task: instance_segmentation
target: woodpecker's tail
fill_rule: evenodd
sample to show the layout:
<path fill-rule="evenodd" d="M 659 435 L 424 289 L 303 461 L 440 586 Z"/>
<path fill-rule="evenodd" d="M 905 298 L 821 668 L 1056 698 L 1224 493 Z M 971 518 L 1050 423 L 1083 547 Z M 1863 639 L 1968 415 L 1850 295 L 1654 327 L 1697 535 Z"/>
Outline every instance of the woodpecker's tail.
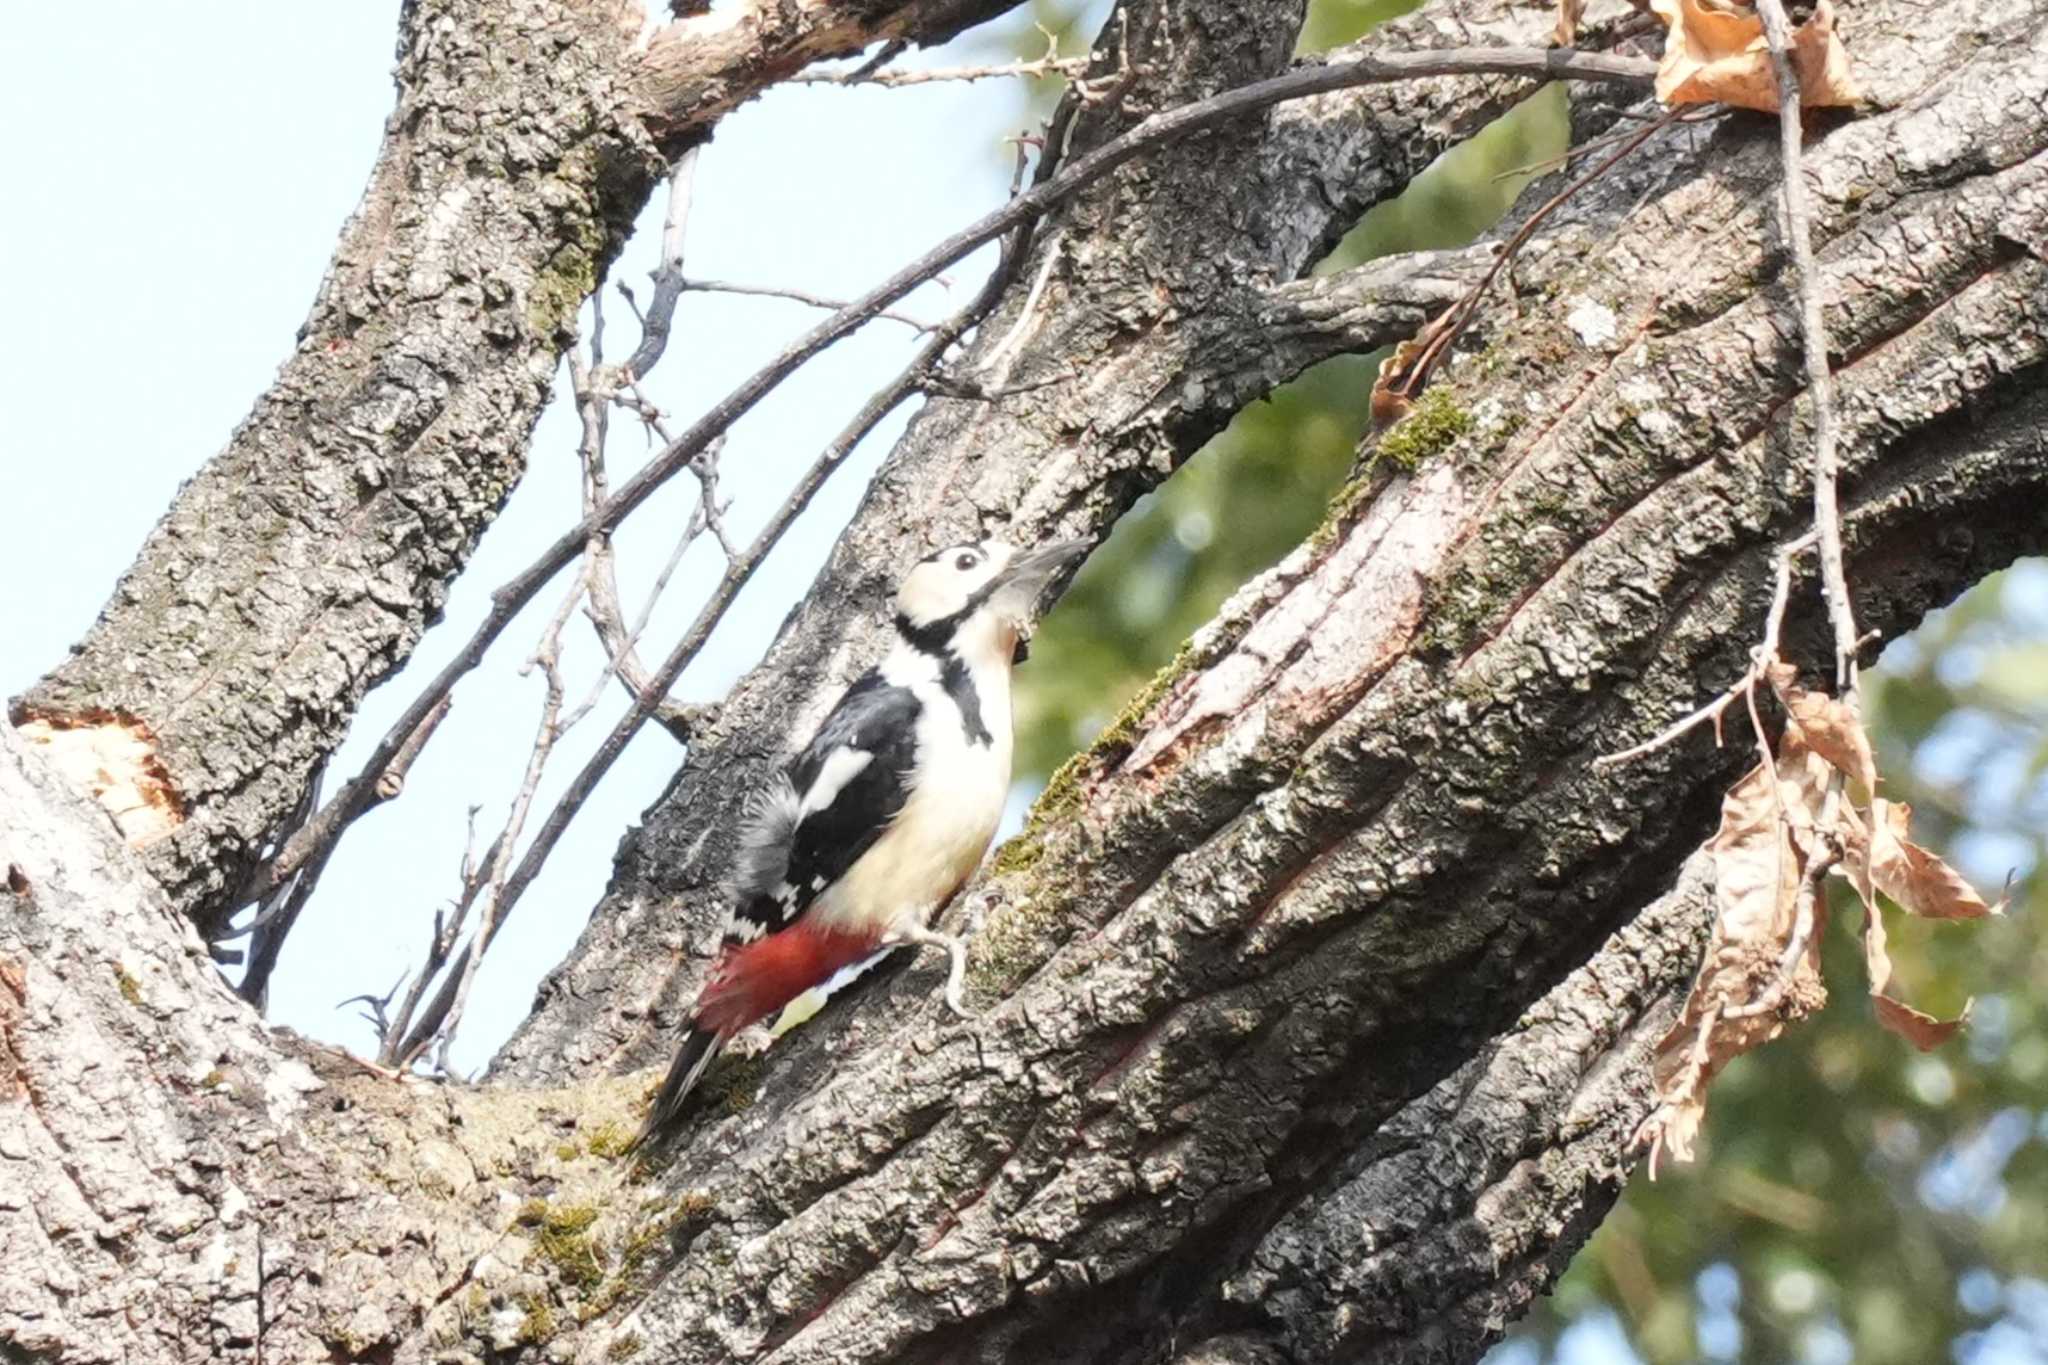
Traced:
<path fill-rule="evenodd" d="M 724 1039 L 720 1033 L 693 1025 L 686 1030 L 671 1067 L 659 1091 L 652 1102 L 642 1127 L 631 1146 L 635 1149 L 664 1136 L 674 1127 L 689 1094 L 722 1047 Z"/>

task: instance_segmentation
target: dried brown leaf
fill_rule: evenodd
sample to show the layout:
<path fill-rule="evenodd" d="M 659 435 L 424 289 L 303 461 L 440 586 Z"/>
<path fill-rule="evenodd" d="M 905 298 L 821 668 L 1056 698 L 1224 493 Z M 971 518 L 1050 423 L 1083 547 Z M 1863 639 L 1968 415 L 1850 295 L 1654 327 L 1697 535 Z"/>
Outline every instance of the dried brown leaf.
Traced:
<path fill-rule="evenodd" d="M 1588 0 L 1557 0 L 1557 18 L 1553 41 L 1556 45 L 1566 47 L 1572 46 L 1576 39 L 1578 25 L 1583 15 Z"/>
<path fill-rule="evenodd" d="M 1818 924 L 1794 964 L 1777 1008 L 1731 1018 L 1724 1012 L 1756 1001 L 1775 988 L 1797 931 L 1799 892 L 1806 868 L 1802 849 L 1815 841 L 1795 837 L 1795 830 L 1812 828 L 1822 804 L 1829 773 L 1827 762 L 1789 731 L 1772 768 L 1753 767 L 1724 798 L 1721 824 L 1706 847 L 1715 864 L 1717 917 L 1709 948 L 1680 1020 L 1660 1042 L 1652 1071 L 1661 1103 L 1638 1131 L 1638 1141 L 1651 1144 L 1653 1176 L 1660 1155 L 1690 1161 L 1693 1140 L 1705 1112 L 1705 1088 L 1725 1063 L 1777 1036 L 1789 1022 L 1814 1011 L 1826 1000 L 1818 958 Z"/>
<path fill-rule="evenodd" d="M 2002 914 L 2006 908 L 2004 898 L 1995 904 L 1986 902 L 1964 878 L 1941 858 L 1907 839 L 1912 809 L 1906 803 L 1877 800 L 1872 803 L 1872 827 L 1870 835 L 1869 876 L 1875 887 L 1908 912 L 1934 919 L 1966 919 Z"/>
<path fill-rule="evenodd" d="M 1651 10 L 1667 24 L 1666 43 L 1655 86 L 1658 99 L 1667 105 L 1720 102 L 1770 113 L 1780 108 L 1776 79 L 1760 20 L 1752 6 L 1739 0 L 1650 0 Z M 1812 17 L 1793 32 L 1790 56 L 1799 80 L 1802 107 L 1852 106 L 1862 102 L 1836 31 L 1830 0 L 1820 0 Z"/>
<path fill-rule="evenodd" d="M 1424 348 L 1430 332 L 1426 331 L 1417 337 L 1398 343 L 1391 354 L 1381 361 L 1370 397 L 1370 411 L 1375 428 L 1385 428 L 1396 422 L 1413 407 L 1413 399 L 1398 389 L 1399 382 L 1404 379 Z"/>
<path fill-rule="evenodd" d="M 1392 353 L 1380 364 L 1370 398 L 1370 410 L 1376 429 L 1384 429 L 1405 416 L 1428 381 L 1428 373 L 1436 364 L 1433 354 L 1440 351 L 1448 334 L 1458 327 L 1463 304 L 1454 304 L 1436 316 L 1414 337 L 1396 345 Z"/>
<path fill-rule="evenodd" d="M 1797 886 L 1796 856 L 1781 807 L 1782 771 L 1775 782 L 1760 764 L 1743 777 L 1724 799 L 1720 826 L 1706 847 L 1715 861 L 1718 910 L 1717 938 L 1741 944 L 1777 937 L 1787 927 Z"/>
<path fill-rule="evenodd" d="M 1929 1051 L 1949 1041 L 1966 1025 L 1969 1015 L 1967 1006 L 1961 1016 L 1952 1020 L 1940 1020 L 1889 996 L 1873 996 L 1873 1003 L 1877 1019 L 1887 1029 L 1909 1041 L 1921 1051 Z"/>
<path fill-rule="evenodd" d="M 1887 936 L 1879 910 L 1874 904 L 1866 907 L 1864 926 L 1864 951 L 1872 1004 L 1879 1023 L 1924 1051 L 1931 1050 L 1952 1038 L 1966 1023 L 1969 1013 L 1967 1005 L 1959 1018 L 1942 1020 L 1917 1009 L 1887 993 L 1893 969 L 1887 949 Z"/>
<path fill-rule="evenodd" d="M 1796 684 L 1796 669 L 1779 662 L 1767 669 L 1767 678 L 1802 742 L 1871 794 L 1875 792 L 1877 780 L 1874 752 L 1856 707 L 1827 694 L 1803 689 Z"/>

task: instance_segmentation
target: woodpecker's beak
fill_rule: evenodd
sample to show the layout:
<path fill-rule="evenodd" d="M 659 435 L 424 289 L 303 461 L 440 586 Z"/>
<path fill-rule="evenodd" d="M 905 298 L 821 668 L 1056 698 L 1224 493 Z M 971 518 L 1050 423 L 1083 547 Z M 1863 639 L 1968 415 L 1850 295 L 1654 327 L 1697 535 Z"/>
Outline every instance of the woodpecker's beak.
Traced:
<path fill-rule="evenodd" d="M 1037 618 L 1049 589 L 1092 549 L 1092 543 L 1084 538 L 1057 543 L 1015 558 L 998 576 L 990 599 L 997 611 L 1023 631 L 1027 631 Z"/>

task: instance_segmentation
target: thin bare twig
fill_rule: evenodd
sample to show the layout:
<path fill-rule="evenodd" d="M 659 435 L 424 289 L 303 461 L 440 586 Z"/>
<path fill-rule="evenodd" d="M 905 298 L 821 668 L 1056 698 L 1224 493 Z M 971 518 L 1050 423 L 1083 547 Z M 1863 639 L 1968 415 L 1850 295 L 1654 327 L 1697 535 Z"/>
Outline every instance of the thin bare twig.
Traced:
<path fill-rule="evenodd" d="M 265 899 L 255 917 L 247 925 L 220 935 L 218 942 L 252 934 L 249 962 L 236 992 L 246 1001 L 262 1009 L 267 997 L 267 988 L 284 943 L 318 885 L 334 846 L 328 843 L 275 887 L 275 894 Z M 376 771 L 369 785 L 364 807 L 365 811 L 401 795 L 408 771 L 451 708 L 453 696 L 444 694 L 414 727 L 388 763 Z M 302 823 L 284 846 L 288 849 L 320 817 L 316 815 Z M 309 785 L 307 804 L 311 804 L 324 764 Z M 353 781 L 362 781 L 371 771 L 367 769 Z"/>
<path fill-rule="evenodd" d="M 585 550 L 586 611 L 604 649 L 606 661 L 588 696 L 564 718 L 561 729 L 570 729 L 593 708 L 606 683 L 615 675 L 630 696 L 638 700 L 653 684 L 637 653 L 637 640 L 683 553 L 711 523 L 715 501 L 715 446 L 694 466 L 700 484 L 699 497 L 668 562 L 648 598 L 637 624 L 629 630 L 623 619 L 610 534 L 594 533 Z M 572 349 L 569 355 L 572 383 L 582 421 L 581 459 L 583 508 L 586 515 L 607 497 L 607 478 L 604 454 L 612 372 L 585 362 Z M 680 741 L 687 742 L 693 720 L 689 710 L 658 695 L 652 699 L 655 718 Z M 658 431 L 658 413 L 644 403 L 635 410 Z"/>
<path fill-rule="evenodd" d="M 481 807 L 472 804 L 467 813 L 467 831 L 459 878 L 459 892 L 448 913 L 435 912 L 426 958 L 419 972 L 412 977 L 404 998 L 381 1041 L 378 1063 L 396 1070 L 399 1050 L 410 1037 L 412 1021 L 425 989 L 448 962 L 468 912 L 485 884 L 479 870 L 495 861 L 503 835 L 501 831 L 479 862 L 475 855 L 475 821 Z"/>
<path fill-rule="evenodd" d="M 1629 748 L 1594 759 L 1592 766 L 1596 769 L 1618 765 L 1667 746 L 1702 723 L 1713 721 L 1719 743 L 1721 716 L 1733 702 L 1753 696 L 1754 686 L 1779 659 L 1778 644 L 1790 596 L 1792 560 L 1816 542 L 1816 533 L 1808 532 L 1779 550 L 1776 555 L 1776 583 L 1762 641 L 1752 652 L 1752 665 L 1738 681 L 1716 699 L 1685 716 L 1651 738 Z"/>
<path fill-rule="evenodd" d="M 1779 553 L 1777 587 L 1762 644 L 1753 652 L 1751 668 L 1726 693 L 1643 743 L 1594 761 L 1595 768 L 1614 765 L 1661 748 L 1708 719 L 1719 725 L 1721 713 L 1737 698 L 1747 699 L 1761 738 L 1761 724 L 1755 721 L 1754 688 L 1778 658 L 1778 636 L 1788 600 L 1791 556 L 1812 545 L 1819 545 L 1822 590 L 1835 643 L 1837 697 L 1854 708 L 1859 688 L 1856 656 L 1867 640 L 1858 634 L 1847 586 L 1837 488 L 1838 468 L 1836 418 L 1819 272 L 1811 244 L 1811 217 L 1801 165 L 1802 146 L 1799 79 L 1789 55 L 1791 27 L 1780 0 L 1756 0 L 1773 64 L 1781 103 L 1779 122 L 1784 189 L 1784 232 L 1797 276 L 1803 358 L 1814 409 L 1814 448 L 1812 458 L 1814 528 Z M 1773 762 L 1766 746 L 1763 762 Z"/>
<path fill-rule="evenodd" d="M 1150 116 L 944 240 L 802 336 L 706 412 L 587 518 L 565 532 L 534 561 L 493 593 L 491 607 L 468 641 L 425 687 L 379 742 L 361 773 L 350 779 L 290 841 L 278 856 L 254 872 L 242 889 L 240 904 L 262 896 L 325 852 L 367 807 L 370 784 L 421 720 L 482 658 L 517 613 L 561 570 L 580 556 L 593 533 L 611 531 L 804 362 L 982 244 L 1024 225 L 1141 154 L 1284 102 L 1345 89 L 1433 76 L 1495 74 L 1647 85 L 1654 77 L 1655 63 L 1642 59 L 1554 50 L 1491 47 L 1388 54 L 1299 69 Z"/>
<path fill-rule="evenodd" d="M 676 305 L 685 286 L 682 275 L 683 251 L 699 147 L 692 147 L 680 156 L 671 174 L 658 265 L 653 277 L 654 293 L 647 313 L 640 317 L 642 338 L 623 368 L 628 375 L 642 378 L 652 370 L 665 352 Z M 625 291 L 629 302 L 633 302 L 630 291 Z M 594 348 L 593 365 L 599 360 Z"/>
<path fill-rule="evenodd" d="M 1405 371 L 1386 386 L 1388 393 L 1411 404 L 1427 386 L 1435 368 L 1475 318 L 1481 301 L 1500 272 L 1509 266 L 1540 225 L 1560 207 L 1680 117 L 1681 110 L 1675 109 L 1629 133 L 1614 152 L 1548 199 L 1525 220 L 1500 248 L 1486 274 L 1471 290 L 1424 331 L 1425 341 Z"/>
<path fill-rule="evenodd" d="M 513 850 L 537 793 L 539 779 L 563 730 L 561 722 L 564 688 L 559 666 L 561 633 L 585 593 L 587 573 L 575 581 L 549 621 L 533 654 L 521 670 L 522 674 L 540 668 L 544 682 L 544 699 L 535 737 L 521 782 L 499 836 L 494 841 L 487 867 L 472 878 L 483 882 L 482 909 L 475 941 L 488 942 L 502 913 L 501 895 Z M 433 1020 L 434 1028 L 414 1028 L 396 1055 L 395 1065 L 402 1070 L 413 1066 L 437 1034 L 442 1040 L 437 1062 L 441 1070 L 447 1070 L 448 1051 L 482 955 L 465 951 L 460 969 L 451 973 L 454 990 L 450 1006 Z"/>
<path fill-rule="evenodd" d="M 681 292 L 710 292 L 788 300 L 826 311 L 838 311 L 849 306 L 845 301 L 832 299 L 790 287 L 752 285 L 721 281 L 684 279 L 680 286 Z M 921 334 L 929 334 L 938 326 L 890 309 L 877 313 L 878 318 L 899 323 Z"/>
<path fill-rule="evenodd" d="M 1570 147 L 1560 154 L 1521 164 L 1495 173 L 1490 179 L 1496 183 L 1523 176 L 1546 172 L 1564 167 L 1593 152 L 1627 139 L 1632 130 L 1624 129 L 1595 137 Z M 1671 121 L 1677 124 L 1686 125 L 1718 121 L 1729 116 L 1733 110 L 1721 105 L 1707 105 L 1687 110 Z M 1635 123 L 1656 122 L 1662 115 L 1650 115 L 1646 119 L 1622 110 L 1622 116 Z"/>
<path fill-rule="evenodd" d="M 935 68 L 885 69 L 873 59 L 848 70 L 807 70 L 788 78 L 792 84 L 858 85 L 899 87 L 941 82 L 972 82 L 987 79 L 1030 79 L 1065 78 L 1079 98 L 1091 104 L 1114 96 L 1117 89 L 1132 75 L 1126 29 L 1119 71 L 1090 81 L 1085 75 L 1093 61 L 1092 53 L 1063 58 L 1059 53 L 1059 35 L 1041 23 L 1037 26 L 1048 46 L 1040 58 L 1003 63 Z M 1127 16 L 1119 9 L 1118 20 L 1127 25 Z"/>
<path fill-rule="evenodd" d="M 442 1040 L 437 1064 L 446 1071 L 450 1046 L 482 955 L 467 950 L 442 985 L 430 1017 L 414 1027 L 413 1016 L 425 986 L 446 963 L 471 906 L 481 900 L 484 909 L 475 942 L 488 942 L 502 913 L 505 878 L 545 768 L 558 741 L 592 709 L 613 675 L 620 677 L 634 701 L 646 701 L 658 714 L 674 711 L 661 693 L 647 694 L 648 680 L 634 650 L 635 642 L 686 545 L 716 520 L 715 453 L 716 441 L 691 466 L 701 487 L 686 533 L 646 603 L 638 626 L 629 632 L 622 621 L 609 531 L 595 530 L 586 545 L 582 573 L 542 635 L 522 674 L 540 667 L 546 680 L 541 716 L 522 782 L 481 867 L 473 861 L 475 807 L 471 808 L 460 895 L 449 918 L 436 915 L 426 963 L 405 1000 L 396 1024 L 383 1026 L 383 1060 L 401 1069 L 413 1065 L 437 1036 Z M 621 386 L 631 386 L 642 419 L 658 429 L 660 416 L 639 390 L 632 365 L 657 365 L 664 352 L 677 302 L 694 156 L 687 156 L 671 186 L 654 297 L 646 314 L 633 305 L 642 327 L 642 339 L 626 369 L 617 371 L 603 364 L 604 315 L 601 295 L 593 296 L 588 360 L 573 346 L 567 356 L 583 431 L 578 447 L 583 515 L 586 520 L 610 493 L 605 457 L 610 406 Z M 605 648 L 605 660 L 583 703 L 564 714 L 565 687 L 559 666 L 562 630 L 581 599 Z M 686 738 L 682 716 L 663 716 L 679 739 Z"/>
<path fill-rule="evenodd" d="M 355 1003 L 364 1003 L 369 1008 L 360 1017 L 371 1024 L 376 1033 L 381 1047 L 391 1032 L 391 1024 L 387 1011 L 392 999 L 409 974 L 402 970 L 400 975 L 382 996 L 365 993 L 339 1001 L 335 1008 L 340 1009 Z"/>
<path fill-rule="evenodd" d="M 1856 657 L 1859 637 L 1847 585 L 1837 491 L 1838 463 L 1834 394 L 1823 311 L 1822 282 L 1812 246 L 1811 212 L 1801 162 L 1803 141 L 1799 78 L 1790 57 L 1791 25 L 1780 0 L 1756 0 L 1775 73 L 1781 102 L 1780 129 L 1786 236 L 1796 270 L 1804 361 L 1814 413 L 1813 496 L 1815 529 L 1819 535 L 1822 585 L 1835 642 L 1837 695 L 1853 705 L 1858 686 Z"/>

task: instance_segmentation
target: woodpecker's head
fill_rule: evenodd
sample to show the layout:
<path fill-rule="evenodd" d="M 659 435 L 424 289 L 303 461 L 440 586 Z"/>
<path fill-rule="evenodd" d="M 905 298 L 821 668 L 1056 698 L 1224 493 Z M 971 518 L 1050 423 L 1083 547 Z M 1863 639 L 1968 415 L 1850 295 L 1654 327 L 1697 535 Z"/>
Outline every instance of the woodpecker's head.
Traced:
<path fill-rule="evenodd" d="M 1011 657 L 1029 631 L 1047 591 L 1063 570 L 1078 560 L 1090 548 L 1087 540 L 1063 541 L 1031 553 L 1021 553 L 1003 541 L 987 540 L 944 548 L 924 558 L 903 580 L 895 599 L 897 629 L 912 644 L 931 653 L 955 652 L 974 663 L 982 656 Z"/>

